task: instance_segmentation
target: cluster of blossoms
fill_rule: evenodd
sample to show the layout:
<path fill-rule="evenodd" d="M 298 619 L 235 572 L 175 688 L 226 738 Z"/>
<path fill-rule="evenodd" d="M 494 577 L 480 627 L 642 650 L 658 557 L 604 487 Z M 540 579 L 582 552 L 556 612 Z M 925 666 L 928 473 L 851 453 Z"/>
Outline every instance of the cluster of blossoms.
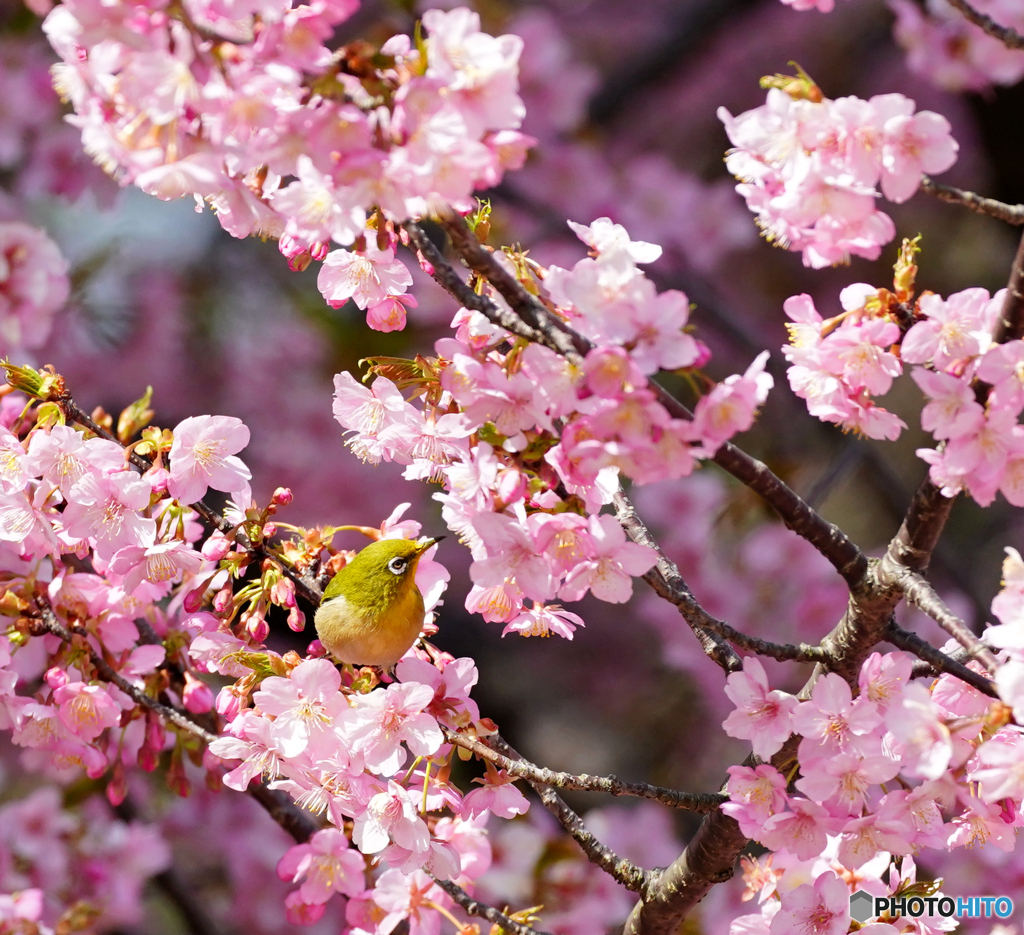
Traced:
<path fill-rule="evenodd" d="M 799 766 L 794 792 L 790 791 L 790 779 L 767 761 L 755 767 L 731 766 L 725 812 L 738 821 L 742 832 L 772 850 L 771 857 L 748 869 L 748 885 L 760 901 L 759 913 L 735 920 L 733 930 L 769 932 L 773 934 L 847 932 L 851 893 L 861 889 L 874 896 L 902 895 L 916 882 L 913 855 L 923 848 L 943 850 L 983 844 L 1012 851 L 1024 793 L 1020 778 L 1020 731 L 1009 723 L 1011 710 L 948 674 L 931 681 L 912 679 L 913 657 L 897 652 L 871 655 L 861 668 L 856 698 L 843 678 L 830 672 L 819 679 L 806 702 L 771 687 L 758 659 L 745 659 L 744 671 L 730 676 L 725 690 L 736 707 L 723 726 L 731 736 L 752 740 L 755 754 L 766 759 L 781 751 L 795 733 L 801 739 L 793 747 Z M 878 935 L 896 935 L 911 919 L 895 914 L 877 919 L 869 928 Z M 1012 631 L 1007 640 L 1020 647 L 1019 585 L 1012 596 L 1005 590 L 995 603 L 1014 604 Z M 1003 699 L 1011 703 L 1004 684 L 1006 665 L 996 673 Z M 1015 556 L 1018 579 L 1022 566 Z"/>
<path fill-rule="evenodd" d="M 894 414 L 875 404 L 872 397 L 886 394 L 905 364 L 913 364 L 912 378 L 928 400 L 921 413 L 921 426 L 935 437 L 939 447 L 920 449 L 917 454 L 930 465 L 930 478 L 949 497 L 964 489 L 981 505 L 989 505 L 999 491 L 1014 505 L 1024 505 L 1024 427 L 1017 422 L 1024 406 L 1024 340 L 994 341 L 1006 290 L 991 295 L 983 288 L 969 288 L 945 298 L 926 291 L 913 301 L 913 244 L 905 242 L 893 292 L 861 283 L 846 287 L 839 296 L 844 313 L 824 321 L 807 294 L 788 298 L 784 307 L 791 320 L 791 344 L 783 349 L 792 366 L 787 373 L 793 390 L 806 401 L 810 414 L 872 438 L 896 439 L 906 424 Z"/>
<path fill-rule="evenodd" d="M 737 187 L 768 240 L 802 254 L 804 265 L 817 268 L 848 262 L 851 255 L 877 259 L 882 246 L 895 238 L 895 228 L 890 217 L 876 208 L 877 188 L 891 201 L 903 203 L 918 190 L 923 173 L 942 173 L 955 162 L 958 148 L 945 117 L 930 111 L 915 112 L 915 102 L 899 93 L 877 95 L 866 101 L 852 96 L 832 100 L 824 98 L 819 88 L 804 76 L 796 78 L 765 79 L 771 86 L 764 105 L 734 117 L 722 107 L 718 112 L 733 146 L 726 159 L 728 170 L 742 182 Z"/>
<path fill-rule="evenodd" d="M 489 620 L 507 623 L 505 632 L 570 635 L 581 619 L 548 603 L 556 597 L 574 602 L 589 592 L 605 602 L 625 602 L 632 592 L 631 577 L 645 573 L 657 560 L 654 550 L 627 541 L 616 519 L 599 511 L 614 498 L 620 474 L 640 484 L 690 474 L 698 458 L 712 456 L 732 435 L 749 428 L 773 381 L 764 371 L 767 354 L 760 355 L 744 374 L 725 379 L 699 400 L 692 420 L 670 417 L 646 377 L 659 369 L 695 368 L 708 360 L 708 350 L 685 331 L 689 309 L 686 296 L 674 289 L 658 294 L 636 263 L 656 260 L 660 247 L 630 240 L 622 227 L 601 218 L 591 226 L 571 225 L 593 252 L 570 270 L 556 267 L 538 273 L 554 307 L 577 331 L 595 343 L 579 367 L 544 346 L 523 344 L 478 313 L 462 308 L 455 318 L 456 336 L 436 342 L 437 357 L 396 364 L 391 359 L 374 367 L 378 375 L 369 389 L 344 372 L 336 378 L 335 417 L 351 433 L 349 444 L 363 460 L 405 463 L 405 477 L 443 481 L 446 492 L 436 494 L 447 523 L 471 549 L 473 587 L 466 606 Z M 425 407 L 419 410 L 404 399 L 399 384 L 424 397 Z"/>
<path fill-rule="evenodd" d="M 307 809 L 326 816 L 334 826 L 315 833 L 309 843 L 290 848 L 277 867 L 281 878 L 299 884 L 286 901 L 292 920 L 316 921 L 335 892 L 350 898 L 345 911 L 350 925 L 372 928 L 369 920 L 387 913 L 392 922 L 438 907 L 452 904 L 427 874 L 469 883 L 488 869 L 491 854 L 484 830 L 489 814 L 510 818 L 527 810 L 526 800 L 505 775 L 491 769 L 481 787 L 463 796 L 448 780 L 452 748 L 444 743 L 442 728 L 457 730 L 478 723 L 480 714 L 468 694 L 478 675 L 472 661 L 439 654 L 406 657 L 396 668 L 397 682 L 368 690 L 369 683 L 343 686 L 341 673 L 325 658 L 310 658 L 293 665 L 278 655 L 245 653 L 221 637 L 216 646 L 192 646 L 207 668 L 227 675 L 245 675 L 234 687 L 222 690 L 218 707 L 230 719 L 224 736 L 210 744 L 210 754 L 242 763 L 223 777 L 225 785 L 242 791 L 261 774 Z M 379 872 L 368 888 L 368 858 Z M 267 670 L 287 673 L 259 678 Z"/>
<path fill-rule="evenodd" d="M 1024 51 L 1012 48 L 971 22 L 946 0 L 928 0 L 923 4 L 907 0 L 887 0 L 895 16 L 894 37 L 907 53 L 907 63 L 910 69 L 942 88 L 952 91 L 984 91 L 995 85 L 1015 85 L 1024 75 Z M 972 0 L 971 7 L 1001 26 L 1024 33 L 1024 12 L 1015 0 Z M 797 11 L 817 10 L 826 14 L 834 9 L 836 0 L 781 0 Z"/>
<path fill-rule="evenodd" d="M 448 780 L 453 752 L 445 731 L 485 736 L 494 730 L 468 695 L 478 676 L 471 659 L 455 659 L 424 642 L 397 665 L 396 680 L 382 686 L 372 670 L 338 670 L 315 640 L 306 658 L 266 650 L 267 614 L 276 606 L 296 631 L 305 625 L 287 568 L 314 575 L 341 567 L 351 554 L 330 549 L 331 530 L 305 530 L 275 546 L 277 508 L 291 501 L 283 489 L 262 512 L 251 501 L 248 469 L 238 456 L 249 437 L 240 420 L 222 416 L 189 417 L 169 431 L 149 426 L 148 395 L 120 415 L 116 436 L 100 426 L 83 432 L 68 425 L 63 383 L 57 375 L 9 365 L 0 432 L 0 544 L 6 573 L 0 611 L 10 621 L 0 639 L 0 729 L 9 730 L 25 766 L 67 782 L 80 772 L 101 782 L 112 805 L 125 801 L 132 768 L 163 769 L 170 787 L 185 796 L 200 766 L 207 784 L 243 791 L 258 778 L 330 823 L 304 844 L 291 848 L 278 863 L 278 875 L 296 886 L 285 902 L 291 922 L 314 924 L 334 894 L 348 898 L 343 912 L 352 930 L 385 931 L 402 919 L 429 932 L 456 907 L 430 876 L 472 887 L 492 863 L 486 825 L 491 814 L 508 820 L 527 811 L 527 802 L 507 774 L 488 765 L 478 787 L 464 793 Z M 0 898 L 0 919 L 46 931 L 78 892 L 59 890 L 60 874 L 50 873 L 44 895 L 34 875 L 0 880 L 13 895 Z M 650 567 L 645 548 L 628 543 L 610 517 L 591 517 L 593 547 L 606 549 L 572 579 L 577 590 L 602 589 L 600 572 L 620 576 Z M 112 919 L 128 918 L 143 879 L 166 865 L 166 848 L 158 837 L 132 846 L 134 881 L 121 881 L 114 866 L 103 876 L 127 908 L 98 888 L 94 899 Z M 202 715 L 220 731 L 204 754 L 184 724 L 166 720 L 143 701 L 146 695 L 175 703 L 184 716 Z M 426 556 L 416 569 L 428 616 L 440 601 L 448 574 Z M 229 494 L 228 525 L 206 532 L 198 519 L 211 515 L 201 500 L 211 488 Z M 420 525 L 402 517 L 404 505 L 375 534 L 417 538 Z M 612 886 L 606 911 L 623 915 L 623 894 Z M 232 680 L 217 693 L 208 683 L 211 675 Z M 16 837 L 10 847 L 32 847 L 33 838 Z M 10 808 L 39 810 L 33 798 Z M 63 834 L 70 819 L 65 815 L 54 824 Z M 14 383 L 35 400 L 10 392 Z M 139 849 L 155 856 L 139 863 Z M 3 823 L 17 834 L 18 820 Z"/>
<path fill-rule="evenodd" d="M 1024 77 L 1024 51 L 1010 48 L 972 23 L 944 0 L 928 0 L 923 6 L 908 0 L 888 0 L 896 16 L 894 35 L 907 54 L 907 61 L 910 69 L 949 91 L 985 91 L 993 85 L 1014 85 Z M 973 0 L 972 6 L 1001 25 L 1019 31 L 1024 30 L 1024 10 L 1013 0 Z"/>
<path fill-rule="evenodd" d="M 319 286 L 330 303 L 345 301 L 333 282 L 338 274 L 374 281 L 380 268 L 395 269 L 393 248 L 366 225 L 375 209 L 394 222 L 446 205 L 467 206 L 474 189 L 496 185 L 507 168 L 520 166 L 532 139 L 517 131 L 525 111 L 516 89 L 520 38 L 482 34 L 478 15 L 464 8 L 425 13 L 423 41 L 396 35 L 378 51 L 361 42 L 333 51 L 323 44 L 357 7 L 355 0 L 326 0 L 293 8 L 291 0 L 226 6 L 215 2 L 190 2 L 183 8 L 166 0 L 137 7 L 111 6 L 89 0 L 71 0 L 50 11 L 43 28 L 64 63 L 54 69 L 59 90 L 73 105 L 86 150 L 109 172 L 163 199 L 193 196 L 212 205 L 223 227 L 235 236 L 275 237 L 293 269 L 303 269 L 314 259 L 325 261 Z M 398 272 L 381 285 L 384 297 L 402 295 L 410 279 Z M 370 314 L 371 324 L 389 320 L 386 307 Z M 354 248 L 331 252 L 331 243 Z"/>

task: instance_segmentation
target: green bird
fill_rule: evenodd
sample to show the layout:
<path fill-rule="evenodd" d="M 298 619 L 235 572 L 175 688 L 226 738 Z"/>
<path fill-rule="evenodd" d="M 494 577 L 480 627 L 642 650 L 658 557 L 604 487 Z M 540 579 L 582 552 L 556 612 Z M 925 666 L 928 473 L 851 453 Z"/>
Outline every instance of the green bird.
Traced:
<path fill-rule="evenodd" d="M 383 667 L 393 666 L 417 640 L 424 623 L 424 604 L 422 595 L 415 582 L 416 569 L 422 554 L 444 536 L 420 542 L 404 539 L 381 539 L 364 548 L 334 576 L 328 585 L 314 619 L 315 627 L 321 642 L 334 658 L 343 663 Z"/>

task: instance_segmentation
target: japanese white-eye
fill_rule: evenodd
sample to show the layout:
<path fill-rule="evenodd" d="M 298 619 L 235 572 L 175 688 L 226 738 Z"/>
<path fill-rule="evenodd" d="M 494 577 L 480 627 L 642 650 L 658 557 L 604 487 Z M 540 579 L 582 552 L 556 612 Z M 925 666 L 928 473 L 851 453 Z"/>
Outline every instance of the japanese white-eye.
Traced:
<path fill-rule="evenodd" d="M 316 630 L 321 642 L 334 658 L 343 663 L 384 667 L 392 666 L 409 650 L 422 630 L 424 619 L 424 599 L 415 582 L 417 564 L 424 552 L 443 537 L 439 537 L 420 542 L 404 539 L 382 539 L 367 545 L 330 580 L 314 619 Z"/>

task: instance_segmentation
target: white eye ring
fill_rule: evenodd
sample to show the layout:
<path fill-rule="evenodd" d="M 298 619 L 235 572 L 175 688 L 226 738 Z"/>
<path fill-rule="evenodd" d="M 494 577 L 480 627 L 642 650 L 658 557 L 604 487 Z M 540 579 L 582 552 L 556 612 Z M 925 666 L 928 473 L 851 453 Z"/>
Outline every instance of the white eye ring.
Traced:
<path fill-rule="evenodd" d="M 400 575 L 405 572 L 407 564 L 407 559 L 400 557 L 394 557 L 389 561 L 387 566 L 389 571 L 396 575 Z"/>

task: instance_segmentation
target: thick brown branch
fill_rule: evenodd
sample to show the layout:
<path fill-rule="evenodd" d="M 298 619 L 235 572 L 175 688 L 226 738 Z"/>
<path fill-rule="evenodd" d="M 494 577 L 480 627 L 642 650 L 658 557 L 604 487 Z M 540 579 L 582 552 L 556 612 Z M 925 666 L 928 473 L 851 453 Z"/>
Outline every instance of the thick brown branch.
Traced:
<path fill-rule="evenodd" d="M 1024 225 L 1024 205 L 1011 205 L 936 181 L 927 176 L 922 176 L 921 190 L 945 202 L 962 206 L 977 213 L 992 217 L 1013 225 Z"/>
<path fill-rule="evenodd" d="M 884 635 L 885 639 L 897 647 L 910 653 L 927 663 L 933 672 L 944 672 L 956 677 L 992 698 L 998 697 L 992 682 L 988 679 L 952 658 L 917 635 L 898 626 L 895 622 L 891 622 Z"/>
<path fill-rule="evenodd" d="M 603 844 L 587 829 L 582 820 L 549 785 L 527 779 L 531 786 L 540 798 L 542 803 L 581 847 L 588 860 L 603 869 L 618 882 L 635 892 L 643 892 L 652 875 L 616 854 Z M 523 757 L 497 734 L 488 738 L 490 746 L 510 759 L 521 761 Z"/>
<path fill-rule="evenodd" d="M 516 759 L 493 750 L 483 742 L 449 730 L 445 730 L 446 739 L 451 743 L 471 751 L 509 773 L 529 781 L 566 790 L 603 792 L 615 796 L 631 796 L 651 799 L 672 807 L 702 813 L 707 813 L 716 810 L 728 797 L 712 793 L 689 793 L 639 782 L 624 782 L 613 776 L 576 775 L 544 768 L 523 759 Z"/>
<path fill-rule="evenodd" d="M 676 935 L 680 930 L 682 921 L 715 884 L 731 879 L 738 854 L 747 843 L 747 839 L 733 819 L 718 811 L 705 816 L 695 834 L 680 857 L 670 866 L 656 875 L 638 903 L 634 907 L 623 931 L 623 935 Z"/>
<path fill-rule="evenodd" d="M 989 16 L 977 10 L 964 0 L 947 0 L 955 8 L 969 21 L 980 28 L 987 34 L 999 40 L 1010 49 L 1024 49 L 1024 36 L 1013 29 L 999 24 Z"/>
<path fill-rule="evenodd" d="M 499 910 L 476 900 L 460 887 L 451 881 L 441 880 L 431 874 L 432 879 L 447 895 L 469 915 L 483 918 L 504 931 L 520 935 L 547 935 L 547 934 L 515 920 Z"/>
<path fill-rule="evenodd" d="M 300 807 L 285 793 L 279 790 L 274 790 L 261 783 L 251 783 L 247 791 L 268 813 L 274 821 L 290 834 L 297 843 L 306 843 L 321 826 L 310 812 Z"/>

